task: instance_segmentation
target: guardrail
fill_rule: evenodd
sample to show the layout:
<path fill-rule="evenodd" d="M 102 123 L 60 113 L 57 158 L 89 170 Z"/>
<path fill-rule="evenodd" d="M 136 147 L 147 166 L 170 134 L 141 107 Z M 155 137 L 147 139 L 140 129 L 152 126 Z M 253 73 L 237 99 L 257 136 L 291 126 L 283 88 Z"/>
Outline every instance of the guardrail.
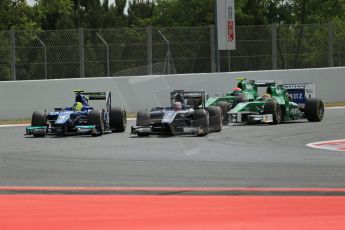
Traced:
<path fill-rule="evenodd" d="M 262 71 L 240 72 L 172 75 L 147 76 L 114 77 L 78 79 L 50 80 L 20 81 L 0 82 L 0 119 L 21 119 L 30 118 L 33 111 L 37 110 L 41 111 L 45 110 L 49 111 L 58 106 L 62 107 L 72 106 L 74 98 L 73 89 L 82 89 L 88 91 L 108 91 L 112 92 L 112 105 L 117 106 L 124 105 L 128 111 L 133 112 L 147 108 L 169 104 L 169 92 L 174 89 L 197 90 L 206 90 L 207 94 L 225 93 L 234 87 L 236 82 L 236 77 L 245 77 L 248 79 L 263 79 L 282 80 L 286 83 L 315 82 L 316 96 L 321 98 L 326 102 L 330 102 L 345 101 L 345 67 L 339 67 L 337 68 L 328 68 L 293 70 Z M 102 105 L 95 102 L 97 107 Z"/>

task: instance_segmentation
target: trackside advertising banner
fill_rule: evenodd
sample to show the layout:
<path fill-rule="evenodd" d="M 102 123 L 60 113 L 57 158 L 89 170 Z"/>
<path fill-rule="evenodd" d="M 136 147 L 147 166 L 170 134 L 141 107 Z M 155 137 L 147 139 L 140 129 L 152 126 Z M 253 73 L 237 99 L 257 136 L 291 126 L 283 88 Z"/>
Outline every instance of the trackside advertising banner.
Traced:
<path fill-rule="evenodd" d="M 304 105 L 306 103 L 307 99 L 315 97 L 315 88 L 314 83 L 300 83 L 296 84 L 283 84 L 282 87 L 285 88 L 291 99 L 291 101 L 292 101 L 300 105 Z"/>
<path fill-rule="evenodd" d="M 218 45 L 218 49 L 221 50 L 235 50 L 236 48 L 236 43 L 235 22 L 235 9 L 234 0 L 216 0 L 217 16 L 217 27 Z"/>

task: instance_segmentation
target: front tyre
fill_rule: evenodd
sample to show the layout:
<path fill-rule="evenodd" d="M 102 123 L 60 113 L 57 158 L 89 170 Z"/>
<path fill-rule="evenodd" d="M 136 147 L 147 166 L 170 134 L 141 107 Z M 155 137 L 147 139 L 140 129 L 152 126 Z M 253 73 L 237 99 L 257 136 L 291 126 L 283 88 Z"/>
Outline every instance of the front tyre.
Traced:
<path fill-rule="evenodd" d="M 282 119 L 281 107 L 280 106 L 275 100 L 268 100 L 264 106 L 264 114 L 272 114 L 273 118 L 273 123 L 271 124 L 277 124 L 281 123 Z"/>
<path fill-rule="evenodd" d="M 90 125 L 94 125 L 96 130 L 92 132 L 92 136 L 99 136 L 103 135 L 104 131 L 104 122 L 102 118 L 101 113 L 95 110 L 93 110 L 89 112 L 88 117 L 88 122 Z"/>
<path fill-rule="evenodd" d="M 224 101 L 219 101 L 216 105 L 220 107 L 221 109 L 222 121 L 224 125 L 228 124 L 229 122 L 229 116 L 228 112 L 231 110 L 231 106 L 228 102 Z"/>
<path fill-rule="evenodd" d="M 46 114 L 42 112 L 35 111 L 32 115 L 31 126 L 47 126 L 47 121 Z M 33 133 L 33 136 L 36 137 L 44 137 L 45 135 L 45 133 Z"/>
<path fill-rule="evenodd" d="M 193 126 L 200 129 L 198 130 L 201 131 L 197 133 L 196 136 L 203 136 L 207 135 L 209 126 L 209 118 L 208 113 L 206 110 L 202 109 L 198 109 L 194 111 L 193 118 Z"/>
<path fill-rule="evenodd" d="M 222 129 L 222 112 L 220 107 L 218 106 L 211 106 L 206 108 L 207 112 L 208 110 L 209 116 L 209 129 L 215 132 L 220 132 Z"/>
<path fill-rule="evenodd" d="M 136 122 L 136 126 L 143 127 L 149 127 L 150 125 L 150 113 L 147 111 L 138 111 L 137 116 Z M 136 132 L 139 137 L 142 137 L 149 136 L 149 133 Z"/>

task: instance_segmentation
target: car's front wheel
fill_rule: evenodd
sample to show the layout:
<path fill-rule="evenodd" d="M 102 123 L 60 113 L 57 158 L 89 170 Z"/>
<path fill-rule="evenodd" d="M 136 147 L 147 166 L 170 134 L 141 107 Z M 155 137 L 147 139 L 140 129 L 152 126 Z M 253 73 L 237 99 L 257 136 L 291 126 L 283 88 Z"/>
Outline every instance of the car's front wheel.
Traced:
<path fill-rule="evenodd" d="M 42 112 L 35 111 L 32 115 L 31 126 L 47 126 L 47 121 L 46 114 Z M 33 133 L 33 136 L 36 137 L 44 137 L 45 135 L 45 133 Z"/>
<path fill-rule="evenodd" d="M 95 131 L 92 132 L 92 136 L 99 136 L 103 135 L 104 131 L 104 122 L 102 118 L 101 113 L 95 110 L 93 110 L 89 112 L 88 117 L 88 123 L 95 126 Z"/>
<path fill-rule="evenodd" d="M 282 119 L 282 114 L 280 105 L 274 100 L 268 100 L 264 106 L 264 114 L 272 114 L 273 118 L 273 123 L 271 124 L 277 124 L 281 123 Z"/>
<path fill-rule="evenodd" d="M 193 126 L 199 128 L 199 133 L 195 134 L 198 136 L 203 136 L 207 135 L 209 126 L 209 120 L 208 113 L 206 110 L 202 109 L 198 109 L 194 111 L 193 118 Z"/>

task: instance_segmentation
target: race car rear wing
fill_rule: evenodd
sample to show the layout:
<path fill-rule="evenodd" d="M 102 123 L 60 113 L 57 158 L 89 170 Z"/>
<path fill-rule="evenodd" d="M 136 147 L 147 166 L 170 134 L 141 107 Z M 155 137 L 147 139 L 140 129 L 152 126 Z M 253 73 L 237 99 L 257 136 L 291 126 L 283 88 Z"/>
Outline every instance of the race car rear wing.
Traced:
<path fill-rule="evenodd" d="M 87 97 L 88 100 L 106 100 L 106 106 L 109 110 L 111 107 L 111 92 L 85 92 L 82 90 L 74 90 L 75 95 L 76 94 L 79 94 L 84 96 Z"/>
<path fill-rule="evenodd" d="M 180 102 L 183 104 L 187 104 L 193 107 L 194 108 L 201 108 L 199 107 L 205 108 L 206 95 L 205 91 L 189 91 L 179 90 L 175 90 L 170 93 L 171 104 L 172 106 L 174 102 L 182 99 L 184 101 Z"/>
<path fill-rule="evenodd" d="M 89 100 L 105 100 L 107 99 L 107 92 L 84 92 L 80 94 L 83 95 L 87 97 L 88 97 Z M 108 94 L 110 94 L 110 92 L 108 92 Z M 109 98 L 110 95 L 108 95 Z"/>
<path fill-rule="evenodd" d="M 313 83 L 294 83 L 292 84 L 284 84 L 281 86 L 285 89 L 289 96 L 290 100 L 298 104 L 303 107 L 308 99 L 316 97 L 315 96 L 315 84 Z"/>
<path fill-rule="evenodd" d="M 275 85 L 281 85 L 284 83 L 280 80 L 254 80 L 254 84 L 259 87 L 265 87 Z"/>

